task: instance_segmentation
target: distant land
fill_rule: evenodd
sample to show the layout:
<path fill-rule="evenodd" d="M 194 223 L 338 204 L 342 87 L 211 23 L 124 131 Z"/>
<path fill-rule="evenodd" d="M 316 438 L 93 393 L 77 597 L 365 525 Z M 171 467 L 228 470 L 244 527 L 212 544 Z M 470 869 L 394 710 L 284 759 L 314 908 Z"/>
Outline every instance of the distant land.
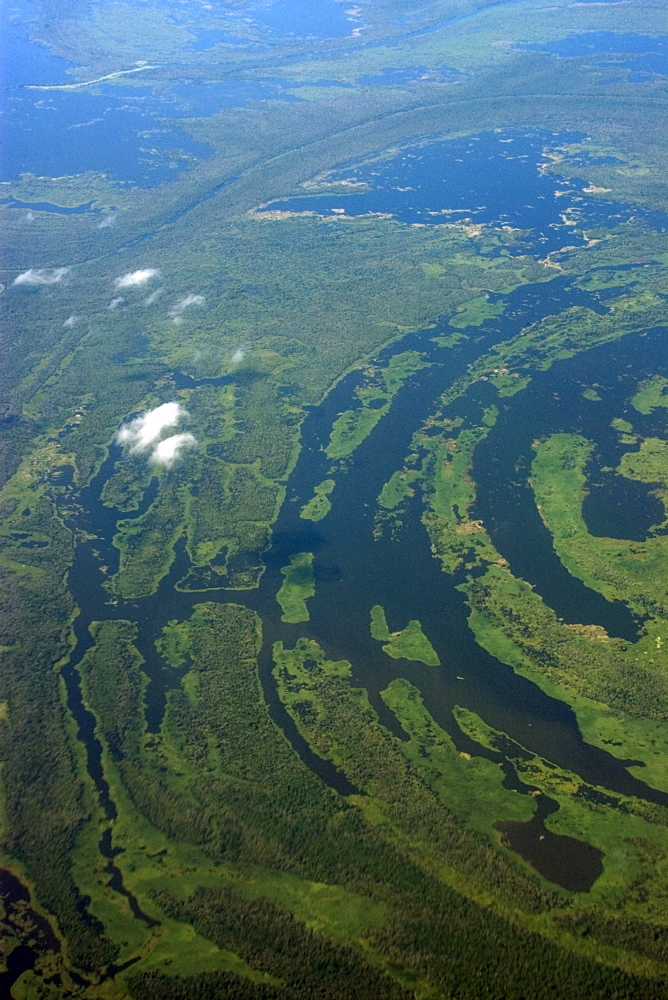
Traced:
<path fill-rule="evenodd" d="M 396 0 L 236 0 L 228 4 L 20 1 L 2 11 L 1 286 L 0 521 L 0 997 L 29 1000 L 661 1000 L 668 992 L 668 17 L 664 0 L 435 0 L 411 6 Z"/>

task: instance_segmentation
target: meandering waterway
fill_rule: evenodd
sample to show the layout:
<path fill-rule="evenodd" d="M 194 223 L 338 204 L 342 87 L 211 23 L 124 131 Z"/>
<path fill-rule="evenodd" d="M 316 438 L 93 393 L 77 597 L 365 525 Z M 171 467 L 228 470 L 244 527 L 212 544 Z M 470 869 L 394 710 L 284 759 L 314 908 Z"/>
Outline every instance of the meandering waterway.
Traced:
<path fill-rule="evenodd" d="M 316 526 L 301 519 L 298 511 L 330 469 L 324 450 L 334 418 L 352 403 L 361 374 L 353 371 L 306 417 L 302 433 L 302 448 L 266 559 L 267 569 L 257 590 L 189 592 L 175 589 L 190 567 L 183 540 L 178 544 L 175 562 L 155 595 L 138 601 L 111 603 L 101 566 L 116 567 L 119 553 L 111 545 L 117 518 L 128 516 L 101 504 L 100 491 L 121 455 L 114 447 L 92 485 L 78 493 L 78 526 L 97 534 L 95 541 L 79 543 L 70 579 L 71 590 L 82 611 L 75 624 L 77 647 L 66 674 L 70 704 L 88 749 L 89 767 L 109 819 L 116 813 L 103 776 L 93 720 L 81 703 L 76 666 L 92 642 L 87 626 L 94 620 L 128 618 L 138 624 L 138 643 L 150 681 L 147 698 L 147 722 L 153 732 L 160 727 L 167 690 L 180 679 L 159 657 L 154 644 L 168 620 L 184 620 L 201 600 L 236 601 L 257 610 L 263 620 L 264 642 L 260 658 L 260 676 L 271 713 L 307 764 L 343 795 L 355 791 L 343 774 L 311 751 L 279 700 L 272 674 L 271 646 L 279 637 L 290 647 L 301 634 L 316 639 L 330 658 L 347 658 L 353 663 L 353 683 L 365 687 L 382 722 L 401 739 L 405 736 L 379 695 L 394 677 L 405 676 L 421 690 L 427 708 L 463 752 L 488 756 L 504 765 L 507 784 L 529 793 L 535 789 L 522 784 L 500 752 L 485 750 L 462 733 L 452 713 L 455 706 L 467 707 L 520 745 L 610 791 L 668 804 L 668 795 L 650 787 L 628 772 L 628 763 L 584 742 L 572 711 L 478 647 L 467 625 L 467 606 L 454 578 L 445 575 L 430 551 L 418 497 L 409 506 L 400 531 L 375 538 L 374 517 L 378 493 L 409 449 L 411 436 L 433 410 L 441 394 L 488 343 L 498 340 L 500 321 L 507 335 L 530 319 L 591 297 L 562 279 L 552 285 L 550 296 L 536 297 L 536 288 L 521 288 L 511 295 L 512 320 L 489 320 L 477 331 L 484 341 L 465 341 L 446 351 L 431 339 L 448 325 L 410 335 L 377 356 L 378 364 L 386 363 L 394 351 L 420 349 L 432 364 L 412 377 L 398 393 L 390 411 L 358 449 L 353 460 L 338 477 L 329 515 Z M 503 829 L 507 841 L 547 877 L 571 888 L 585 890 L 601 872 L 600 854 L 573 838 L 554 837 L 541 823 L 550 810 L 549 803 L 529 825 Z M 565 605 L 576 593 L 579 623 L 605 625 L 611 633 L 633 640 L 639 625 L 623 605 L 609 602 L 569 576 L 565 586 L 554 588 L 553 579 L 564 571 L 550 547 L 537 569 L 537 589 L 552 587 L 551 597 Z M 442 663 L 441 669 L 390 659 L 369 634 L 369 612 L 374 603 L 384 606 L 390 630 L 401 628 L 413 617 L 420 620 Z M 310 622 L 297 625 L 282 624 L 275 596 L 291 553 L 313 551 L 317 594 L 309 602 Z M 550 388 L 568 385 L 580 357 L 537 376 L 535 392 L 544 399 Z M 606 350 L 617 363 L 621 349 L 637 352 L 637 344 L 655 346 L 649 338 L 627 338 L 624 342 L 592 351 L 587 364 L 605 368 Z M 504 465 L 490 461 L 481 480 L 481 505 L 504 489 Z M 533 547 L 543 528 L 539 518 L 532 526 L 521 521 L 519 554 Z M 152 481 L 137 516 L 153 501 L 158 481 Z M 525 441 L 539 427 L 516 420 Z M 113 865 L 110 841 L 100 845 Z M 569 425 L 568 407 L 560 412 L 564 428 Z M 522 413 L 522 393 L 511 408 Z M 604 411 L 616 409 L 610 397 Z"/>
<path fill-rule="evenodd" d="M 478 746 L 458 728 L 454 707 L 468 708 L 518 745 L 608 791 L 668 805 L 668 793 L 652 788 L 628 771 L 630 762 L 584 742 L 571 707 L 549 696 L 478 646 L 468 626 L 468 609 L 455 577 L 447 576 L 431 553 L 418 495 L 408 505 L 399 531 L 374 533 L 378 494 L 410 450 L 412 435 L 437 407 L 442 393 L 494 344 L 513 338 L 527 325 L 578 305 L 606 314 L 606 292 L 585 291 L 563 276 L 546 283 L 521 287 L 503 297 L 504 313 L 481 324 L 451 348 L 442 348 L 433 337 L 454 332 L 446 317 L 435 327 L 408 336 L 381 352 L 373 361 L 383 367 L 396 352 L 419 350 L 429 364 L 406 381 L 386 414 L 335 477 L 331 513 L 316 525 L 299 518 L 299 510 L 331 471 L 324 449 L 337 414 L 360 403 L 355 392 L 364 376 L 353 370 L 303 420 L 301 451 L 265 558 L 266 570 L 257 589 L 187 591 L 190 564 L 183 538 L 178 542 L 172 567 L 155 594 L 136 602 L 113 599 L 104 585 L 118 565 L 118 551 L 112 544 L 117 521 L 128 514 L 103 505 L 100 492 L 122 456 L 115 445 L 91 485 L 80 491 L 68 487 L 79 509 L 72 522 L 95 539 L 78 543 L 69 583 L 81 613 L 75 622 L 76 648 L 65 673 L 70 707 L 76 719 L 103 810 L 111 823 L 116 813 L 104 777 L 93 718 L 82 703 L 77 666 L 92 642 L 88 628 L 92 621 L 127 618 L 138 625 L 138 644 L 149 680 L 146 709 L 148 729 L 154 733 L 161 725 L 167 692 L 181 679 L 158 655 L 155 642 L 168 620 L 187 620 L 196 604 L 206 600 L 239 602 L 258 612 L 264 627 L 258 670 L 270 712 L 306 764 L 343 795 L 357 791 L 343 774 L 311 750 L 278 697 L 272 673 L 272 645 L 279 638 L 289 647 L 302 635 L 315 639 L 330 658 L 351 660 L 354 684 L 365 687 L 382 723 L 400 739 L 406 736 L 380 694 L 396 676 L 407 677 L 421 692 L 427 709 L 461 752 L 490 757 L 503 767 L 506 785 L 530 795 L 537 790 L 518 779 L 508 754 Z M 534 376 L 534 382 L 505 405 L 488 383 L 477 383 L 456 405 L 456 412 L 477 424 L 482 404 L 501 403 L 498 424 L 478 452 L 474 474 L 479 484 L 478 511 L 514 572 L 531 582 L 560 616 L 585 625 L 603 625 L 609 634 L 633 643 L 641 626 L 624 604 L 609 601 L 568 574 L 558 560 L 525 483 L 532 439 L 555 429 L 585 432 L 603 448 L 611 447 L 610 416 L 622 416 L 627 383 L 605 376 L 632 362 L 636 372 L 655 358 L 661 331 L 595 349 Z M 447 218 L 443 210 L 475 214 L 475 222 L 511 224 L 525 231 L 522 252 L 546 253 L 584 240 L 563 217 L 569 203 L 580 222 L 600 221 L 609 209 L 588 199 L 572 184 L 564 201 L 562 180 L 536 171 L 545 147 L 565 141 L 564 135 L 497 133 L 403 151 L 398 157 L 356 170 L 354 178 L 372 182 L 366 194 L 343 199 L 361 212 L 378 210 L 379 196 L 407 222 Z M 502 827 L 504 840 L 548 878 L 571 889 L 586 891 L 601 872 L 601 853 L 581 841 L 552 834 L 542 821 L 557 805 L 543 796 L 531 823 Z M 369 633 L 370 609 L 381 604 L 392 632 L 417 618 L 441 660 L 441 669 L 389 658 Z M 317 594 L 309 601 L 310 622 L 297 625 L 283 624 L 275 597 L 292 554 L 313 552 Z M 107 831 L 100 842 L 115 889 L 125 895 L 138 918 L 146 920 L 114 865 L 112 835 Z M 581 396 L 584 378 L 606 387 L 605 401 L 595 403 Z M 155 497 L 159 482 L 154 478 L 135 516 L 141 516 Z M 199 384 L 188 375 L 172 373 L 175 391 Z M 201 384 L 230 382 L 226 376 L 202 380 Z M 666 219 L 646 216 L 659 227 Z M 620 218 L 628 210 L 614 205 Z"/>

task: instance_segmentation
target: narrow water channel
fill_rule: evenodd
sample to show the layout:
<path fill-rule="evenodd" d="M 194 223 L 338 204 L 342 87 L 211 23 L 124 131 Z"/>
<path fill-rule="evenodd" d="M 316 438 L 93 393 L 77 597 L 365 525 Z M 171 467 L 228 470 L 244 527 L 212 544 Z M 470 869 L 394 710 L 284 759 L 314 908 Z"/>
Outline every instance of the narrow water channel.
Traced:
<path fill-rule="evenodd" d="M 357 791 L 332 763 L 313 753 L 279 700 L 272 674 L 271 645 L 279 638 L 291 647 L 302 634 L 317 640 L 329 657 L 349 659 L 353 665 L 353 684 L 364 686 L 383 723 L 400 738 L 405 736 L 379 695 L 395 676 L 406 677 L 421 690 L 427 708 L 461 751 L 489 756 L 503 765 L 507 782 L 528 794 L 536 790 L 521 784 L 501 753 L 480 748 L 461 732 L 452 714 L 455 706 L 467 707 L 528 750 L 580 775 L 585 782 L 668 806 L 668 794 L 652 788 L 629 773 L 627 762 L 584 742 L 571 708 L 547 694 L 478 647 L 468 627 L 465 599 L 431 554 L 417 496 L 409 506 L 400 531 L 375 539 L 373 529 L 378 493 L 408 452 L 412 434 L 436 408 L 440 395 L 489 344 L 512 335 L 528 322 L 577 302 L 601 309 L 596 299 L 560 279 L 551 283 L 550 295 L 529 286 L 511 294 L 506 315 L 481 325 L 475 338 L 445 350 L 431 339 L 449 326 L 414 333 L 379 354 L 377 362 L 385 365 L 394 352 L 420 349 L 431 364 L 407 381 L 392 406 L 337 478 L 330 514 L 316 525 L 299 518 L 299 510 L 331 468 L 323 449 L 337 414 L 355 403 L 354 391 L 363 375 L 354 370 L 303 421 L 301 455 L 288 483 L 287 496 L 276 524 L 260 587 L 255 590 L 188 592 L 175 588 L 190 568 L 183 538 L 177 545 L 175 562 L 155 594 L 140 601 L 111 601 L 100 566 L 117 567 L 118 553 L 111 543 L 121 512 L 102 505 L 100 493 L 121 454 L 115 446 L 91 486 L 77 492 L 78 526 L 98 536 L 78 545 L 69 583 L 81 612 L 75 626 L 78 644 L 66 674 L 69 702 L 87 748 L 89 768 L 109 821 L 116 815 L 103 774 L 93 718 L 82 705 L 77 666 L 91 642 L 88 626 L 94 620 L 126 618 L 138 624 L 138 644 L 150 682 L 147 694 L 147 723 L 153 732 L 160 727 L 168 688 L 179 683 L 179 676 L 160 659 L 154 644 L 168 620 L 186 620 L 195 605 L 205 600 L 234 601 L 256 610 L 262 617 L 264 640 L 259 663 L 261 682 L 272 715 L 306 764 L 343 795 Z M 584 892 L 601 871 L 600 853 L 581 841 L 552 835 L 542 824 L 551 807 L 548 799 L 526 829 L 504 829 L 505 840 L 548 878 Z M 369 614 L 374 603 L 384 606 L 391 631 L 405 626 L 411 617 L 420 620 L 443 665 L 440 669 L 388 658 L 370 635 Z M 310 622 L 298 625 L 282 624 L 275 596 L 292 553 L 313 551 L 317 594 L 309 602 Z M 569 578 L 582 589 L 578 620 L 585 624 L 605 624 L 614 633 L 633 641 L 639 625 L 623 605 L 615 605 Z M 582 356 L 560 364 L 536 379 L 536 392 L 546 393 L 550 381 L 566 386 Z M 652 338 L 627 338 L 623 343 L 596 349 L 599 365 L 605 365 L 606 351 L 617 366 L 620 350 L 655 350 Z M 503 482 L 504 465 L 489 459 L 486 479 L 480 469 L 481 503 Z M 100 844 L 118 890 L 124 893 L 140 919 L 149 920 L 124 888 L 113 867 L 111 836 Z M 544 586 L 561 567 L 550 546 L 537 586 Z M 518 532 L 530 548 L 543 524 L 539 522 Z M 155 497 L 155 479 L 134 516 L 139 516 Z M 178 375 L 178 384 L 191 386 L 191 380 Z M 519 414 L 525 392 L 514 400 Z M 520 419 L 507 424 L 527 430 Z"/>

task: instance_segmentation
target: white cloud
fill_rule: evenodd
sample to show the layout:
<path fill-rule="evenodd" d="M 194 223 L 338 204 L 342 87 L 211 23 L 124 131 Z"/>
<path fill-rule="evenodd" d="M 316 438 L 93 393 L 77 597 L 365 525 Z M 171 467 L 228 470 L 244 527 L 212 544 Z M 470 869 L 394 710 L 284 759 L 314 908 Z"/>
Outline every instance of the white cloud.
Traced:
<path fill-rule="evenodd" d="M 118 432 L 116 439 L 118 443 L 128 444 L 131 452 L 142 452 L 153 446 L 160 438 L 164 430 L 174 427 L 180 420 L 188 416 L 187 411 L 177 402 L 167 402 L 122 425 Z"/>
<path fill-rule="evenodd" d="M 25 219 L 26 221 L 30 222 L 34 221 L 35 216 L 33 212 L 29 210 L 26 214 Z"/>
<path fill-rule="evenodd" d="M 144 301 L 144 306 L 149 306 L 155 303 L 162 295 L 165 291 L 165 287 L 161 287 L 150 294 Z"/>
<path fill-rule="evenodd" d="M 108 308 L 110 310 L 114 310 L 120 306 L 125 300 L 122 296 L 120 296 L 115 298 L 109 303 Z"/>
<path fill-rule="evenodd" d="M 115 284 L 117 288 L 125 288 L 141 286 L 160 274 L 159 270 L 154 268 L 143 268 L 126 274 L 115 279 Z"/>
<path fill-rule="evenodd" d="M 115 213 L 112 213 L 105 215 L 96 228 L 99 229 L 104 229 L 109 228 L 115 225 L 117 220 L 117 217 Z"/>
<path fill-rule="evenodd" d="M 71 315 L 64 321 L 63 326 L 65 328 L 71 328 L 75 325 L 79 318 L 79 316 Z"/>
<path fill-rule="evenodd" d="M 186 448 L 195 446 L 197 442 L 194 436 L 189 433 L 180 433 L 169 437 L 159 442 L 152 451 L 151 457 L 151 461 L 157 464 L 162 465 L 168 468 L 180 457 L 182 451 Z"/>
<path fill-rule="evenodd" d="M 245 352 L 241 349 L 236 349 L 232 355 L 231 359 L 232 363 L 237 364 L 243 360 L 245 356 Z"/>
<path fill-rule="evenodd" d="M 188 308 L 194 306 L 205 306 L 205 299 L 202 295 L 190 293 L 179 300 L 171 309 L 169 315 L 176 318 Z"/>
<path fill-rule="evenodd" d="M 30 269 L 18 275 L 14 280 L 13 285 L 50 285 L 58 283 L 68 274 L 70 269 L 67 267 L 56 268 Z"/>

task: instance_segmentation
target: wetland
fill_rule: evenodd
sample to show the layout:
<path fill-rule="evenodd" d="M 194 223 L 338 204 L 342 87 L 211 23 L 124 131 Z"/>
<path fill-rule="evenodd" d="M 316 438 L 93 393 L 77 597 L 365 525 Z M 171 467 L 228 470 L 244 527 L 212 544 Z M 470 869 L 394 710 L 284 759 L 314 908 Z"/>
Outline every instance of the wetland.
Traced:
<path fill-rule="evenodd" d="M 123 3 L 60 11 L 44 0 L 7 9 L 2 118 L 17 140 L 5 148 L 0 209 L 8 229 L 0 307 L 5 319 L 0 557 L 3 669 L 0 673 L 0 987 L 14 1000 L 212 1000 L 223 995 L 258 1000 L 417 1000 L 429 996 L 658 1000 L 668 983 L 665 905 L 668 790 L 666 371 L 668 196 L 665 189 L 665 35 L 660 0 L 633 5 L 437 0 L 408 14 L 392 0 L 350 6 L 283 0 L 221 7 Z"/>

